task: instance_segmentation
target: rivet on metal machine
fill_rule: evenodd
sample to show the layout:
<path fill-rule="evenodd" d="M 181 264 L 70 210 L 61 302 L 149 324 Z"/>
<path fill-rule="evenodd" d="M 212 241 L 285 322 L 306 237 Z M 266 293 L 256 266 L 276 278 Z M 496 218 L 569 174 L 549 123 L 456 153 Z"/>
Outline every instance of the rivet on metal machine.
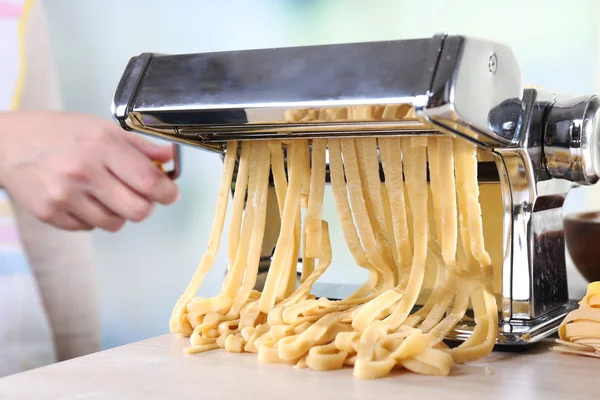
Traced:
<path fill-rule="evenodd" d="M 489 72 L 490 72 L 493 74 L 495 74 L 497 69 L 497 57 L 495 53 L 494 53 L 490 55 L 488 63 Z"/>

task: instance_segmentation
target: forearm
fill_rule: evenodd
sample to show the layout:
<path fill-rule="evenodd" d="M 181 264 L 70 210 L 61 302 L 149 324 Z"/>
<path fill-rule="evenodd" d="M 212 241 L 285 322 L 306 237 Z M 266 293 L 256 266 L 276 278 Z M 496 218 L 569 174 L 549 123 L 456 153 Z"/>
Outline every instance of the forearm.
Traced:
<path fill-rule="evenodd" d="M 5 182 L 8 166 L 7 164 L 10 163 L 10 154 L 12 151 L 11 147 L 14 143 L 14 139 L 19 135 L 17 128 L 19 125 L 19 118 L 22 118 L 22 113 L 18 111 L 0 111 L 0 189 L 5 189 Z"/>
<path fill-rule="evenodd" d="M 17 203 L 13 201 L 16 218 L 22 241 L 27 253 L 30 264 L 37 281 L 43 302 L 53 332 L 58 359 L 64 360 L 98 351 L 101 347 L 101 338 L 96 285 L 93 270 L 93 256 L 89 233 L 85 232 L 72 232 L 62 231 L 40 222 Z"/>
<path fill-rule="evenodd" d="M 0 189 L 7 189 L 7 180 L 13 178 L 19 178 L 14 176 L 22 167 L 23 162 L 35 158 L 37 154 L 35 133 L 44 129 L 43 124 L 45 120 L 52 120 L 47 116 L 58 115 L 60 112 L 51 111 L 16 110 L 18 111 L 0 111 Z"/>

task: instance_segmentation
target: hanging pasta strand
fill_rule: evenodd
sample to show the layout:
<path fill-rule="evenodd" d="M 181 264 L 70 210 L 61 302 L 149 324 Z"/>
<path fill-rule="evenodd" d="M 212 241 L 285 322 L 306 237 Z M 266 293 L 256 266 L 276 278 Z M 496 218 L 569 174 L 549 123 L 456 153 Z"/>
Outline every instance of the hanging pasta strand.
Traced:
<path fill-rule="evenodd" d="M 208 249 L 202 258 L 199 265 L 190 282 L 182 295 L 175 305 L 169 324 L 171 332 L 189 336 L 192 332 L 191 326 L 185 319 L 188 304 L 201 286 L 204 278 L 214 263 L 220 244 L 230 192 L 231 183 L 235 164 L 238 144 L 236 140 L 227 143 L 227 148 L 224 163 L 223 177 L 218 196 L 216 209 L 213 223 L 209 238 Z"/>
<path fill-rule="evenodd" d="M 427 149 L 428 155 L 428 159 L 430 186 L 429 184 L 433 205 L 433 213 L 432 213 L 435 225 L 435 230 L 433 236 L 434 240 L 441 245 L 443 240 L 442 217 L 442 198 L 440 194 L 441 179 L 439 140 L 438 138 L 430 138 Z"/>
<path fill-rule="evenodd" d="M 253 286 L 256 279 L 265 226 L 267 189 L 269 168 L 268 145 L 264 143 L 254 143 L 250 152 L 250 161 L 242 160 L 250 165 L 249 172 L 251 176 L 248 185 L 248 200 L 242 228 L 242 237 L 235 260 L 228 273 L 228 278 L 221 294 L 213 298 L 192 302 L 188 306 L 188 313 L 194 317 L 189 319 L 194 329 L 191 340 L 193 346 L 186 351 L 194 353 L 204 351 L 211 348 L 213 344 L 231 351 L 235 351 L 241 347 L 238 339 L 227 339 L 232 335 L 237 335 L 237 328 L 230 328 L 237 324 L 241 308 L 250 300 Z M 241 279 L 246 276 L 243 287 Z M 248 153 L 244 153 L 241 157 L 248 157 Z"/>
<path fill-rule="evenodd" d="M 319 253 L 321 254 L 317 268 L 311 272 L 311 273 L 304 282 L 300 284 L 297 290 L 285 300 L 281 303 L 283 307 L 288 307 L 296 303 L 301 300 L 305 300 L 308 296 L 313 285 L 323 273 L 324 273 L 331 263 L 332 258 L 330 241 L 328 233 L 329 233 L 328 225 L 326 221 L 321 221 L 321 228 L 322 232 L 327 234 L 322 236 Z"/>
<path fill-rule="evenodd" d="M 452 294 L 455 289 L 453 276 L 448 273 L 448 269 L 441 256 L 439 247 L 436 241 L 430 239 L 428 252 L 428 256 L 435 260 L 436 270 L 436 276 L 433 289 L 424 305 L 407 319 L 405 325 L 415 326 L 420 322 L 419 328 L 422 332 L 427 333 L 442 319 L 448 308 L 452 300 Z"/>
<path fill-rule="evenodd" d="M 242 286 L 234 297 L 235 298 L 229 314 L 232 318 L 240 313 L 242 307 L 249 299 L 256 282 L 262 247 L 265 229 L 267 205 L 267 196 L 269 172 L 269 161 L 270 161 L 268 144 L 259 142 L 253 145 L 257 147 L 258 164 L 256 173 L 257 177 L 253 192 L 250 193 L 249 200 L 255 209 L 246 267 Z"/>
<path fill-rule="evenodd" d="M 456 173 L 462 177 L 457 180 L 457 184 L 460 180 L 462 186 L 461 195 L 468 233 L 470 240 L 470 250 L 474 258 L 483 266 L 491 266 L 491 259 L 484 246 L 483 232 L 481 214 L 481 207 L 478 200 L 479 194 L 479 190 L 477 182 L 477 169 L 476 146 L 464 141 L 455 141 L 456 165 Z"/>
<path fill-rule="evenodd" d="M 298 206 L 294 223 L 293 240 L 293 246 L 290 246 L 288 254 L 286 255 L 284 277 L 278 284 L 276 295 L 276 299 L 282 299 L 293 293 L 296 287 L 297 279 L 297 268 L 303 228 L 302 230 L 301 208 Z M 298 141 L 298 145 L 304 146 L 303 156 L 300 160 L 303 170 L 303 174 L 310 173 L 310 169 L 309 148 L 308 141 Z M 313 263 L 309 262 L 302 265 L 302 274 L 301 281 L 310 274 Z M 301 203 L 300 207 L 305 207 Z M 302 193 L 301 200 L 302 202 Z"/>
<path fill-rule="evenodd" d="M 300 283 L 303 283 L 314 270 L 315 266 L 315 258 L 306 256 L 307 234 L 306 229 L 303 229 L 301 234 L 302 238 L 301 237 L 302 251 L 302 271 L 301 276 Z M 319 235 L 323 234 L 322 233 L 322 229 L 319 229 Z"/>
<path fill-rule="evenodd" d="M 455 150 L 451 147 L 450 152 L 445 154 L 439 162 L 441 172 L 444 159 L 460 158 L 456 165 L 456 172 L 452 168 L 452 174 L 448 174 L 449 182 L 440 181 L 441 187 L 455 187 L 460 213 L 460 235 L 450 230 L 455 226 L 452 219 L 444 221 L 444 215 L 454 216 L 457 211 L 450 208 L 456 207 L 452 202 L 452 196 L 442 189 L 442 193 L 449 196 L 443 198 L 451 201 L 442 203 L 442 226 L 443 244 L 446 248 L 457 249 L 458 264 L 447 264 L 449 268 L 449 278 L 456 283 L 456 292 L 452 312 L 430 330 L 427 336 L 431 344 L 438 344 L 464 316 L 467 310 L 472 286 L 468 283 L 473 277 L 477 278 L 478 269 L 470 250 L 470 237 L 466 228 L 468 210 L 466 206 L 465 197 L 466 184 L 461 163 L 462 159 L 455 154 Z M 444 139 L 438 139 L 438 144 L 446 150 Z M 456 244 L 451 242 L 456 237 Z"/>
<path fill-rule="evenodd" d="M 464 240 L 471 246 L 465 246 L 465 252 L 471 252 L 473 258 L 478 262 L 480 267 L 471 291 L 471 298 L 476 326 L 470 338 L 457 348 L 452 350 L 452 354 L 459 363 L 479 358 L 491 351 L 495 343 L 498 320 L 497 304 L 492 291 L 492 270 L 490 257 L 485 249 L 481 216 L 481 209 L 478 198 L 476 147 L 472 144 L 455 141 L 457 185 L 459 181 L 463 188 L 461 200 L 464 215 L 463 222 L 466 226 L 462 234 L 468 239 Z"/>
<path fill-rule="evenodd" d="M 387 238 L 383 203 L 381 193 L 381 188 L 382 184 L 380 179 L 378 155 L 376 138 L 361 138 L 355 140 L 355 145 L 362 188 L 364 199 L 378 250 L 394 277 L 395 284 L 397 284 L 398 272 L 393 257 L 390 243 Z"/>
<path fill-rule="evenodd" d="M 310 195 L 308 201 L 308 208 L 306 216 L 306 225 L 305 229 L 306 235 L 306 251 L 304 256 L 311 258 L 318 258 L 319 254 L 321 239 L 321 224 L 325 183 L 325 174 L 326 176 L 325 163 L 326 147 L 327 141 L 324 139 L 315 139 L 312 143 L 312 171 L 310 177 Z"/>
<path fill-rule="evenodd" d="M 285 276 L 288 278 L 283 281 L 287 283 L 286 285 L 281 284 L 278 291 L 278 298 L 282 299 L 290 295 L 296 289 L 297 277 L 297 270 L 299 255 L 301 244 L 302 228 L 301 215 L 301 211 L 298 209 L 294 229 L 294 245 L 291 249 L 286 261 L 288 265 Z M 311 264 L 307 263 L 302 265 L 302 273 L 305 277 L 309 275 L 311 271 L 305 267 L 312 266 Z"/>
<path fill-rule="evenodd" d="M 246 206 L 242 221 L 241 236 L 234 262 L 230 267 L 225 278 L 223 288 L 220 294 L 211 298 L 205 299 L 195 299 L 188 306 L 188 311 L 193 312 L 197 316 L 201 316 L 211 312 L 216 312 L 220 314 L 226 314 L 231 305 L 236 294 L 240 288 L 245 273 L 248 260 L 248 254 L 253 230 L 256 207 L 256 201 L 246 202 Z M 261 153 L 261 146 L 257 145 L 253 145 L 250 150 L 249 159 L 249 169 L 248 192 L 250 194 L 254 193 L 256 189 L 258 175 L 259 165 L 264 159 L 265 151 L 267 147 L 263 145 Z"/>
<path fill-rule="evenodd" d="M 399 272 L 399 277 L 408 276 L 408 272 L 411 264 L 412 256 L 412 248 L 409 236 L 409 232 L 406 211 L 406 206 L 404 192 L 404 183 L 402 163 L 402 145 L 399 138 L 388 138 L 386 139 L 379 139 L 379 146 L 381 154 L 381 159 L 386 180 L 387 192 L 389 199 L 393 224 L 393 231 L 396 247 Z"/>
<path fill-rule="evenodd" d="M 426 138 L 403 139 L 403 154 L 405 158 L 405 168 L 408 192 L 411 199 L 414 226 L 415 246 L 411 271 L 406 289 L 403 294 L 398 289 L 385 292 L 362 307 L 356 314 L 353 321 L 353 328 L 364 332 L 360 339 L 355 372 L 356 377 L 370 377 L 370 372 L 363 371 L 364 368 L 376 371 L 375 375 L 387 374 L 396 364 L 395 360 L 387 359 L 377 361 L 373 360 L 377 342 L 391 330 L 399 328 L 409 314 L 415 304 L 423 282 L 427 253 L 428 224 L 427 219 L 427 192 L 418 188 L 426 188 Z M 375 321 L 386 308 L 394 310 L 382 321 Z"/>
<path fill-rule="evenodd" d="M 279 208 L 280 218 L 283 214 L 283 212 L 288 184 L 286 175 L 284 157 L 282 145 L 281 141 L 269 141 L 269 147 L 271 158 L 271 171 L 273 178 Z"/>
<path fill-rule="evenodd" d="M 427 333 L 427 339 L 432 346 L 439 344 L 465 315 L 469 304 L 469 288 L 467 279 L 461 275 L 457 275 L 452 271 L 450 271 L 450 276 L 456 283 L 456 291 L 451 313 L 447 315 L 434 327 Z M 458 262 L 462 262 L 466 263 L 466 257 L 460 237 L 458 237 L 459 242 L 457 254 Z"/>
<path fill-rule="evenodd" d="M 251 142 L 244 142 L 241 146 L 241 150 L 235 186 L 233 201 L 229 234 L 228 252 L 229 256 L 229 266 L 233 265 L 237 252 L 240 237 L 242 216 L 245 204 L 245 200 L 247 189 L 249 174 L 249 158 Z"/>
<path fill-rule="evenodd" d="M 333 194 L 337 211 L 346 243 L 357 265 L 369 271 L 369 280 L 356 293 L 351 296 L 362 297 L 374 289 L 380 290 L 383 283 L 383 276 L 370 262 L 362 246 L 352 217 L 352 213 L 348 199 L 339 139 L 329 139 L 328 144 L 330 163 L 330 175 Z"/>
<path fill-rule="evenodd" d="M 233 265 L 228 272 L 227 277 L 227 284 L 225 288 L 218 297 L 225 298 L 228 302 L 235 296 L 241 285 L 248 259 L 248 254 L 253 232 L 254 234 L 254 219 L 257 207 L 256 193 L 258 176 L 259 164 L 264 158 L 268 148 L 257 143 L 251 146 L 250 157 L 250 175 L 248 185 L 248 199 L 243 218 L 241 232 L 241 239 L 238 244 L 238 251 L 236 254 Z M 210 311 L 216 311 L 219 307 L 215 307 Z"/>
<path fill-rule="evenodd" d="M 393 287 L 394 277 L 392 272 L 393 266 L 389 264 L 379 251 L 377 245 L 375 235 L 369 219 L 368 209 L 365 203 L 361 183 L 355 145 L 353 139 L 340 139 L 342 149 L 343 159 L 351 206 L 355 221 L 365 253 L 371 264 L 382 276 L 382 280 L 389 288 Z"/>
<path fill-rule="evenodd" d="M 427 258 L 428 238 L 427 200 L 428 194 L 427 190 L 423 190 L 426 186 L 426 152 L 427 138 L 415 137 L 403 141 L 403 153 L 407 160 L 405 166 L 407 173 L 407 185 L 409 196 L 411 200 L 414 229 L 414 249 L 413 260 L 409 280 L 402 300 L 392 314 L 386 319 L 386 323 L 396 327 L 403 323 L 415 304 L 423 283 Z"/>
<path fill-rule="evenodd" d="M 440 172 L 439 160 L 440 156 L 438 146 L 439 138 L 429 138 L 430 143 L 428 150 L 431 201 L 428 202 L 429 214 L 435 218 L 429 218 L 429 233 L 428 256 L 435 260 L 436 268 L 436 275 L 433 289 L 423 307 L 406 320 L 406 324 L 415 327 L 420 321 L 419 329 L 426 334 L 441 321 L 450 304 L 455 290 L 455 279 L 453 275 L 448 273 L 448 267 L 444 261 L 440 247 L 444 237 L 444 229 L 448 230 L 448 226 L 444 227 L 442 216 L 445 209 L 452 205 L 442 200 L 439 188 L 441 182 L 437 176 Z M 450 179 L 454 180 L 453 170 Z"/>
<path fill-rule="evenodd" d="M 452 138 L 436 138 L 438 145 L 438 152 L 437 156 L 438 160 L 439 184 L 439 191 L 435 193 L 442 200 L 441 205 L 441 225 L 442 255 L 447 266 L 452 269 L 456 269 L 456 255 L 458 239 L 457 216 L 456 182 L 454 172 L 454 153 L 453 151 Z"/>
<path fill-rule="evenodd" d="M 294 230 L 300 199 L 300 191 L 302 183 L 303 167 L 302 162 L 296 164 L 292 161 L 296 159 L 301 160 L 306 156 L 307 147 L 300 141 L 295 141 L 290 145 L 291 151 L 291 156 L 289 184 L 287 189 L 281 222 L 281 230 L 275 251 L 259 304 L 261 311 L 266 314 L 275 305 L 277 284 L 282 281 L 285 276 L 285 259 L 288 254 L 290 246 L 294 246 Z"/>

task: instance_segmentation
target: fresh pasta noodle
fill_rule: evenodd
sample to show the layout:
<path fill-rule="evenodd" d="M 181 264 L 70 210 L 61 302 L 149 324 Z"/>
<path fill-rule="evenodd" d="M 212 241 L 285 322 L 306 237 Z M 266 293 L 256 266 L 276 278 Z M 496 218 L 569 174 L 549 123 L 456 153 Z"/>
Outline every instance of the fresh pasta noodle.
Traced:
<path fill-rule="evenodd" d="M 559 345 L 551 348 L 556 352 L 576 354 L 600 358 L 600 282 L 592 282 L 588 286 L 586 295 L 579 304 L 579 308 L 569 313 L 559 327 L 559 337 L 556 341 Z"/>
<path fill-rule="evenodd" d="M 478 194 L 476 147 L 468 142 L 447 137 L 412 137 L 385 137 L 276 140 L 227 143 L 222 184 L 208 249 L 190 283 L 174 308 L 170 323 L 171 331 L 191 338 L 187 355 L 220 348 L 233 353 L 254 352 L 261 361 L 325 371 L 351 366 L 357 378 L 370 379 L 384 376 L 397 367 L 421 374 L 447 376 L 454 364 L 478 359 L 490 353 L 495 342 L 498 319 L 497 305 L 491 289 L 493 268 L 485 247 Z M 329 268 L 333 257 L 328 224 L 323 218 L 323 202 L 328 164 L 333 197 L 346 244 L 358 266 L 368 271 L 368 280 L 355 292 L 342 300 L 321 299 L 310 293 L 314 284 Z M 286 112 L 287 120 L 297 122 L 336 120 L 393 120 L 412 115 L 412 108 L 403 106 L 356 107 Z M 210 298 L 193 298 L 214 261 L 220 242 L 236 161 L 238 166 L 228 242 L 228 271 L 220 294 Z M 254 290 L 265 230 L 269 176 L 274 184 L 281 225 L 263 291 Z M 575 352 L 598 345 L 590 337 L 597 327 L 590 325 L 600 304 L 600 295 L 589 292 L 587 308 L 578 312 L 561 331 L 561 339 L 576 344 Z M 470 302 L 476 325 L 470 338 L 451 350 L 442 341 L 466 313 Z M 414 310 L 428 272 L 435 275 L 435 283 L 421 309 Z M 295 276 L 299 253 L 303 263 L 299 285 Z"/>
<path fill-rule="evenodd" d="M 321 230 L 321 222 L 326 173 L 325 163 L 326 149 L 326 142 L 323 140 L 314 140 L 312 148 L 312 164 L 313 166 L 310 177 L 310 194 L 308 200 L 308 208 L 306 218 L 306 237 L 304 257 L 313 258 L 318 258 L 319 254 L 322 231 Z M 305 270 L 306 275 L 310 274 L 311 270 Z"/>

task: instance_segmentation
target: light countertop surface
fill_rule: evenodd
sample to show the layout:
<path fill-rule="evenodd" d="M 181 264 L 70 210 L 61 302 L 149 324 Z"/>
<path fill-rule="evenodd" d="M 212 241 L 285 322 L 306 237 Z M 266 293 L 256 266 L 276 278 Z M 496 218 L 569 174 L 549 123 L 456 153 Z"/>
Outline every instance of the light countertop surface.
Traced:
<path fill-rule="evenodd" d="M 259 363 L 255 354 L 232 354 L 219 350 L 185 357 L 182 352 L 188 340 L 170 335 L 165 335 L 0 379 L 0 399 L 51 399 L 55 400 L 104 399 L 118 400 L 131 399 L 185 399 L 190 398 L 235 400 L 270 399 L 302 400 L 333 399 L 426 399 L 430 398 L 451 399 L 513 399 L 534 398 L 555 399 L 598 399 L 600 370 L 600 360 L 577 356 L 557 354 L 548 350 L 551 341 L 539 343 L 534 349 L 520 353 L 495 352 L 480 362 L 455 366 L 450 377 L 421 376 L 405 371 L 398 371 L 383 379 L 366 381 L 354 379 L 350 368 L 328 372 L 318 372 L 305 369 L 300 370 L 288 365 Z"/>

